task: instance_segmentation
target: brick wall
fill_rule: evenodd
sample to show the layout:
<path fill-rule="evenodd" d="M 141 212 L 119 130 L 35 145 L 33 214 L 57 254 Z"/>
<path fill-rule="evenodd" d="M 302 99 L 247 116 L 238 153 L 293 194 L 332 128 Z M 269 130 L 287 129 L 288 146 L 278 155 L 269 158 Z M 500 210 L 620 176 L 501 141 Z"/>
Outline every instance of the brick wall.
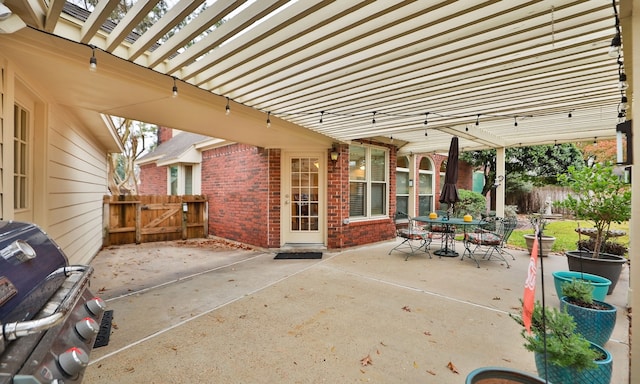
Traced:
<path fill-rule="evenodd" d="M 276 231 L 273 227 L 280 224 L 278 220 L 271 225 L 269 217 L 279 216 L 279 205 L 275 208 L 273 202 L 279 200 L 279 151 L 267 150 L 241 144 L 234 144 L 229 146 L 205 151 L 202 155 L 202 194 L 208 196 L 209 204 L 209 230 L 210 234 L 261 247 L 270 247 L 279 246 L 279 226 Z M 276 195 L 270 193 L 269 182 L 271 178 L 275 182 L 271 189 L 277 191 Z M 269 241 L 269 237 L 277 232 L 277 241 Z M 277 159 L 277 176 L 273 169 Z M 269 152 L 278 152 L 274 154 L 270 157 Z"/>
<path fill-rule="evenodd" d="M 202 194 L 209 197 L 209 234 L 267 248 L 280 248 L 281 219 L 280 215 L 281 193 L 281 151 L 277 149 L 267 150 L 240 144 L 204 151 L 202 155 Z M 345 248 L 394 239 L 395 227 L 392 218 L 396 210 L 396 147 L 389 145 L 389 218 L 345 223 L 349 218 L 349 145 L 338 145 L 339 158 L 335 162 L 330 160 L 330 149 L 326 152 L 328 166 L 327 183 L 327 247 L 331 249 Z M 166 194 L 167 172 L 166 167 L 156 167 L 154 163 L 141 167 L 141 194 Z M 472 189 L 472 169 L 460 163 L 459 188 Z M 435 202 L 438 207 L 440 174 L 439 169 L 446 156 L 430 155 L 433 161 L 436 187 Z M 381 143 L 365 142 L 376 146 Z M 421 157 L 415 156 L 418 162 Z"/>
<path fill-rule="evenodd" d="M 341 145 L 336 147 L 340 154 L 336 163 L 328 159 L 328 178 L 327 183 L 328 187 L 327 194 L 328 203 L 327 226 L 328 236 L 327 247 L 331 249 L 351 247 L 393 239 L 395 235 L 395 225 L 390 218 L 357 222 L 344 223 L 349 217 L 349 145 Z M 396 150 L 394 146 L 389 146 L 390 151 L 389 162 L 390 173 L 389 178 L 389 209 L 390 215 L 392 218 L 396 208 L 395 196 L 396 182 Z M 327 156 L 331 155 L 329 149 Z M 371 143 L 378 145 L 380 143 Z"/>
<path fill-rule="evenodd" d="M 140 177 L 139 194 L 144 195 L 167 195 L 167 167 L 157 167 L 155 163 L 150 164 L 147 164 L 140 167 Z"/>
<path fill-rule="evenodd" d="M 158 145 L 165 142 L 169 141 L 172 138 L 173 134 L 173 130 L 170 128 L 160 126 L 159 128 L 158 126 L 157 137 L 157 143 Z"/>

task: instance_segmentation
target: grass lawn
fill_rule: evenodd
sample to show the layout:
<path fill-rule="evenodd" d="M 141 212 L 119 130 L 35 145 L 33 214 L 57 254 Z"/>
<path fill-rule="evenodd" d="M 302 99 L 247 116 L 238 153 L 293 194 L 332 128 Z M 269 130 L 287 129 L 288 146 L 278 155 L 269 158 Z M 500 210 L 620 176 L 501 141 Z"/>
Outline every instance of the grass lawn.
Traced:
<path fill-rule="evenodd" d="M 578 233 L 574 231 L 578 226 L 578 222 L 574 220 L 559 220 L 548 222 L 544 231 L 545 235 L 557 237 L 552 249 L 553 252 L 562 252 L 568 250 L 573 250 L 577 249 Z M 529 228 L 524 230 L 518 229 L 514 230 L 508 241 L 508 244 L 514 246 L 526 249 L 526 244 L 523 235 L 528 234 L 533 234 L 533 229 Z M 627 235 L 610 240 L 623 244 L 628 247 L 629 245 L 629 238 L 628 234 L 629 228 L 628 221 L 620 225 L 612 222 L 611 229 L 619 229 L 627 231 Z M 579 221 L 581 227 L 593 227 L 592 223 L 584 221 Z M 582 236 L 582 239 L 587 239 L 587 236 Z"/>

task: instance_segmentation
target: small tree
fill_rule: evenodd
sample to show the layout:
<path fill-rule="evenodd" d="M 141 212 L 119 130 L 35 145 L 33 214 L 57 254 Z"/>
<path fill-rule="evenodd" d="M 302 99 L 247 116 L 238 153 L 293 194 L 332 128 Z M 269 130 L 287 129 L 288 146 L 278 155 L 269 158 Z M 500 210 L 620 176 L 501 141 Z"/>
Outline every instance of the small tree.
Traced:
<path fill-rule="evenodd" d="M 595 361 L 598 357 L 598 352 L 591 348 L 589 341 L 579 334 L 575 332 L 576 324 L 572 316 L 565 311 L 554 308 L 543 307 L 538 300 L 534 305 L 531 323 L 531 334 L 527 333 L 525 329 L 521 329 L 521 335 L 525 340 L 524 347 L 530 351 L 541 354 L 546 353 L 550 363 L 562 367 L 570 367 L 578 371 L 596 367 Z M 509 314 L 518 324 L 524 325 L 522 314 Z"/>
<path fill-rule="evenodd" d="M 569 187 L 572 192 L 564 201 L 556 202 L 557 206 L 565 208 L 573 212 L 576 218 L 592 221 L 596 230 L 593 258 L 598 258 L 607 239 L 612 221 L 619 224 L 629 220 L 631 216 L 631 193 L 630 186 L 614 173 L 613 165 L 594 164 L 593 166 L 579 169 L 572 166 L 568 168 L 568 173 L 559 175 L 558 179 L 561 184 Z"/>
<path fill-rule="evenodd" d="M 138 176 L 135 169 L 135 161 L 149 149 L 145 137 L 150 138 L 154 137 L 157 127 L 123 118 L 115 127 L 118 135 L 118 138 L 123 149 L 123 153 L 112 153 L 108 155 L 108 187 L 112 195 L 131 194 L 138 195 Z"/>

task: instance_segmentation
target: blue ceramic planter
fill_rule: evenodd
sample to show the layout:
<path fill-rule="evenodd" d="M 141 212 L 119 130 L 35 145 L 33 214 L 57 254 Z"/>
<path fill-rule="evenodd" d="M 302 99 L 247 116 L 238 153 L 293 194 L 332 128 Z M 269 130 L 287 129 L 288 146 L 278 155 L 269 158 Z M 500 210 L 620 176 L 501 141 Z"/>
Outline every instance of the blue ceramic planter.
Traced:
<path fill-rule="evenodd" d="M 611 285 L 611 281 L 603 277 L 591 274 L 574 271 L 557 271 L 552 274 L 554 278 L 554 283 L 558 299 L 562 297 L 561 286 L 562 282 L 570 282 L 574 279 L 581 279 L 589 281 L 594 286 L 593 297 L 595 300 L 604 301 Z"/>
<path fill-rule="evenodd" d="M 500 367 L 482 367 L 484 368 L 479 368 L 471 372 L 466 379 L 465 384 L 477 384 L 494 382 L 520 384 L 533 384 L 548 383 L 544 380 L 531 374 L 518 370 Z M 499 380 L 501 381 L 490 381 L 493 380 Z"/>
<path fill-rule="evenodd" d="M 611 354 L 605 349 L 591 342 L 593 348 L 598 350 L 606 358 L 596 361 L 597 367 L 592 369 L 585 369 L 580 371 L 567 367 L 561 367 L 551 364 L 547 364 L 545 369 L 544 355 L 540 353 L 534 353 L 537 371 L 539 376 L 543 378 L 547 378 L 550 383 L 592 384 L 610 384 L 611 380 L 613 360 Z"/>
<path fill-rule="evenodd" d="M 600 301 L 594 300 L 595 303 L 607 309 L 594 309 L 582 307 L 568 302 L 566 297 L 561 297 L 561 309 L 565 309 L 573 318 L 576 323 L 576 331 L 584 336 L 587 340 L 600 346 L 604 346 L 609 339 L 615 326 L 617 310 L 613 305 Z"/>

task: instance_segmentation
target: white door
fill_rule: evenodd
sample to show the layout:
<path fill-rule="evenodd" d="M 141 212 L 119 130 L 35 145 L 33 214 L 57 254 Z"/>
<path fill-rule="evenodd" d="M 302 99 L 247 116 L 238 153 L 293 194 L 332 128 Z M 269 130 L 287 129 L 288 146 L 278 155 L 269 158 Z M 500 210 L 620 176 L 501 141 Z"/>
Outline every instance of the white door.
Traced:
<path fill-rule="evenodd" d="M 325 218 L 325 154 L 321 152 L 312 153 L 294 153 L 284 154 L 282 168 L 282 194 L 283 198 L 282 211 L 282 239 L 283 245 L 324 245 L 326 223 Z"/>

